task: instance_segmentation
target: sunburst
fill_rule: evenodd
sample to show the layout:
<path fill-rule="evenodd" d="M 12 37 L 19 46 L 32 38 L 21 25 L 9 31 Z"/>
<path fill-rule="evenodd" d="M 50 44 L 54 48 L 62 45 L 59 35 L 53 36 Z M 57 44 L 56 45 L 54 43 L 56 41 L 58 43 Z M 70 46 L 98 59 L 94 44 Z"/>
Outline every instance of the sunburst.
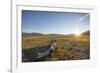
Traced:
<path fill-rule="evenodd" d="M 78 30 L 74 32 L 75 36 L 80 36 L 81 34 L 82 33 Z"/>

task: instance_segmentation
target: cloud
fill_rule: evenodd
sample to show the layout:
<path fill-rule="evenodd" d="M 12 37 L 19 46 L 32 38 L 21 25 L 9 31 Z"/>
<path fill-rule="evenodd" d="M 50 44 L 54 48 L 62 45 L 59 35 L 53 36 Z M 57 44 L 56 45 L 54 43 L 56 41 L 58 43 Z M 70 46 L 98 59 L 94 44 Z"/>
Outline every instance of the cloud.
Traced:
<path fill-rule="evenodd" d="M 88 16 L 90 15 L 88 14 L 87 14 L 83 16 L 78 19 L 77 23 L 83 20 L 84 19 Z"/>
<path fill-rule="evenodd" d="M 33 32 L 33 30 L 25 28 L 22 28 L 22 31 L 25 32 Z"/>

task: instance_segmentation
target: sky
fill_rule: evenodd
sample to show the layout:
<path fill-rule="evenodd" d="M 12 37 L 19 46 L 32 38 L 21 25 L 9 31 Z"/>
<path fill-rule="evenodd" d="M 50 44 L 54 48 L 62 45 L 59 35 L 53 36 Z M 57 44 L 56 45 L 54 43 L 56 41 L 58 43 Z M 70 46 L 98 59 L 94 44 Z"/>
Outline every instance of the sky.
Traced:
<path fill-rule="evenodd" d="M 22 10 L 22 32 L 31 33 L 35 32 L 39 33 L 48 34 L 54 33 L 59 34 L 71 34 L 77 31 L 82 32 L 89 30 L 90 24 L 90 14 L 88 13 L 82 13 L 76 12 L 78 13 L 74 12 L 56 12 L 40 11 L 26 10 Z"/>

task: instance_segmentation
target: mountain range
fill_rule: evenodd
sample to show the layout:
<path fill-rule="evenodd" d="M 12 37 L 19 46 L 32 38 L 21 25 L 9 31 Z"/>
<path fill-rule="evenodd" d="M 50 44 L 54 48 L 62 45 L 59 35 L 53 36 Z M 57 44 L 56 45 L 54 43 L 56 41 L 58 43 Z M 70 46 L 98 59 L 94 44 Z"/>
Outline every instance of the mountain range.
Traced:
<path fill-rule="evenodd" d="M 56 33 L 49 34 L 37 33 L 38 32 L 28 33 L 23 32 L 22 35 L 25 36 L 65 36 L 66 34 L 55 34 Z M 90 31 L 86 31 L 81 34 L 83 35 L 90 35 Z M 73 34 L 68 34 L 66 35 L 75 35 Z"/>

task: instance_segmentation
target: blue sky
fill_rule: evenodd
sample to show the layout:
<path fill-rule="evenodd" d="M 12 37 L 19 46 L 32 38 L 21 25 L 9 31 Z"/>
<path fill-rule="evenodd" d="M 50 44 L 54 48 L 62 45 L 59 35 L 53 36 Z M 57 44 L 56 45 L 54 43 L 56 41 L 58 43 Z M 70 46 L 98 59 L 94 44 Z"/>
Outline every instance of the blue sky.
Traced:
<path fill-rule="evenodd" d="M 70 34 L 75 32 L 76 31 L 84 32 L 85 31 L 89 30 L 90 22 L 90 17 L 89 13 L 83 13 L 67 12 L 56 12 L 40 11 L 24 10 L 22 10 L 22 32 L 30 33 L 35 32 L 47 34 L 53 33 L 62 34 Z"/>

